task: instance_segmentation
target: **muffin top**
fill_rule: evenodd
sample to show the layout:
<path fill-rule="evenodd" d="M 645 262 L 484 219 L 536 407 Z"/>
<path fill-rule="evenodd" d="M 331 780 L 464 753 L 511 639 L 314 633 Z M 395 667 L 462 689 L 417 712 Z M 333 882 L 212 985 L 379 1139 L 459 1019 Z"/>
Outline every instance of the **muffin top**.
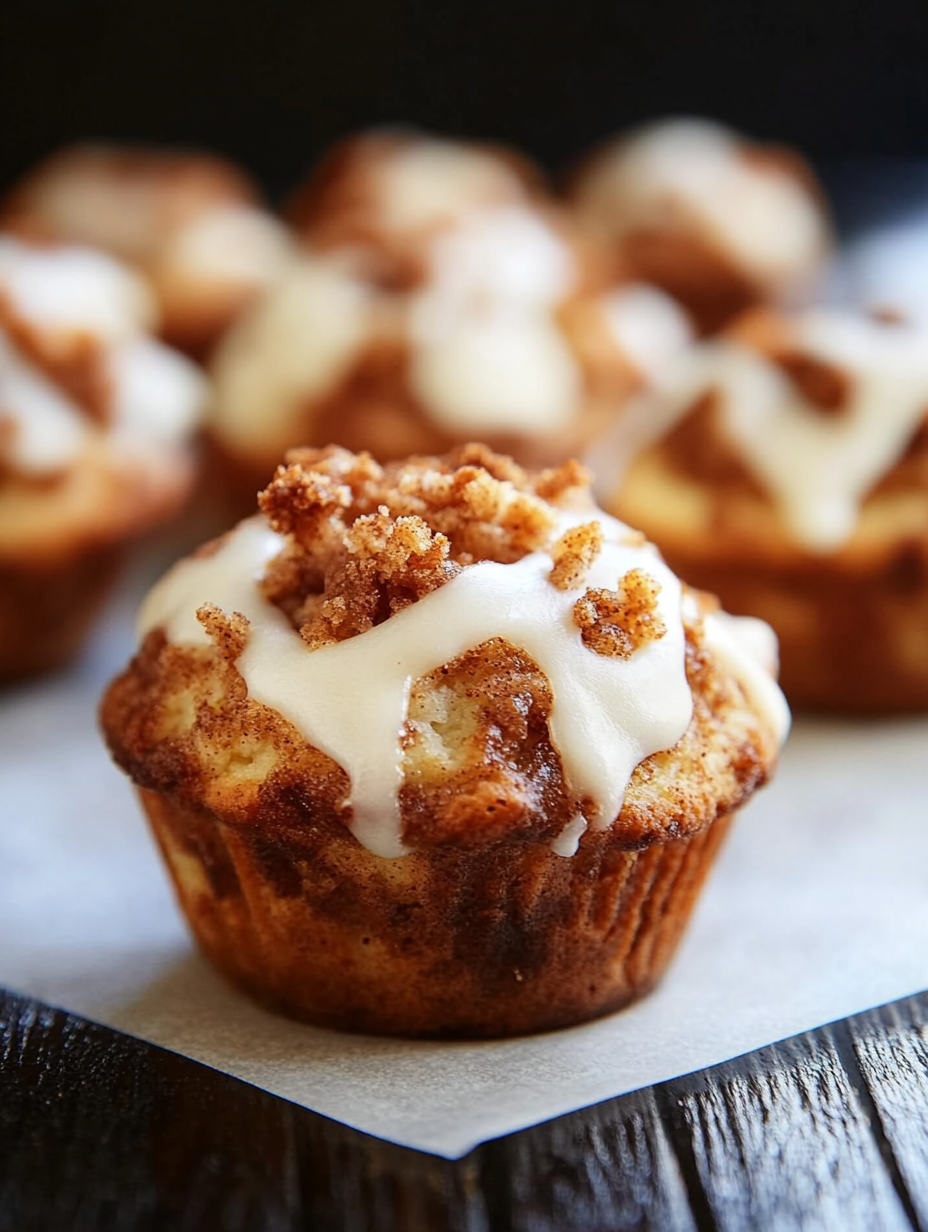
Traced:
<path fill-rule="evenodd" d="M 639 232 L 693 234 L 733 270 L 769 294 L 779 293 L 818 270 L 830 249 L 829 227 L 809 171 L 798 157 L 785 150 L 754 145 L 721 125 L 700 118 L 660 121 L 623 136 L 589 159 L 575 179 L 573 198 L 580 212 L 605 239 L 618 244 Z"/>
<path fill-rule="evenodd" d="M 415 278 L 421 247 L 433 234 L 460 221 L 469 211 L 527 202 L 542 195 L 540 173 L 523 157 L 502 147 L 443 138 L 409 129 L 382 129 L 359 134 L 336 146 L 292 197 L 288 210 L 289 219 L 306 242 L 315 250 L 358 245 L 378 249 L 394 281 Z"/>
<path fill-rule="evenodd" d="M 925 425 L 928 421 L 928 333 L 922 328 L 891 317 L 870 317 L 832 308 L 788 314 L 765 309 L 746 313 L 719 338 L 678 357 L 660 393 L 653 397 L 641 418 L 663 454 L 682 476 L 717 490 L 751 494 L 770 505 L 783 532 L 805 551 L 821 554 L 840 550 L 857 531 L 867 498 L 895 492 L 928 492 Z"/>
<path fill-rule="evenodd" d="M 421 847 L 469 846 L 492 841 L 542 841 L 569 855 L 587 830 L 631 847 L 703 827 L 767 777 L 786 727 L 786 708 L 763 660 L 775 654 L 767 626 L 725 619 L 707 600 L 686 594 L 650 544 L 592 504 L 586 475 L 576 462 L 532 474 L 481 446 L 466 446 L 443 458 L 415 458 L 386 467 L 338 448 L 293 451 L 261 497 L 262 513 L 173 569 L 151 593 L 141 611 L 141 654 L 107 694 L 102 719 L 116 758 L 138 783 L 204 803 L 228 819 L 289 827 L 306 824 L 294 801 L 313 796 L 313 824 L 345 825 L 374 854 L 396 857 Z"/>
<path fill-rule="evenodd" d="M 190 466 L 185 447 L 205 403 L 205 383 L 195 366 L 148 336 L 157 316 L 150 292 L 138 277 L 105 255 L 87 249 L 38 246 L 0 236 L 0 551 L 48 551 L 80 537 L 108 540 L 155 519 L 157 511 L 171 508 L 189 483 Z"/>

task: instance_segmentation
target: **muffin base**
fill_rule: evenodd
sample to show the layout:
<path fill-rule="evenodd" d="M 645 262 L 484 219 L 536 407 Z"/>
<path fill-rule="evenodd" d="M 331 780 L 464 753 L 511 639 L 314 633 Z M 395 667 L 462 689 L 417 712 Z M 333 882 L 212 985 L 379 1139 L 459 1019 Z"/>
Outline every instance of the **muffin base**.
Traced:
<path fill-rule="evenodd" d="M 481 848 L 421 851 L 397 860 L 385 860 L 366 851 L 349 832 L 313 827 L 288 833 L 224 821 L 214 813 L 141 788 L 140 794 L 194 935 L 207 956 L 231 980 L 268 1006 L 319 1026 L 361 1032 L 424 1037 L 473 1038 L 507 1036 L 563 1027 L 612 1012 L 650 990 L 667 967 L 732 814 L 724 814 L 693 836 L 623 851 L 607 833 L 587 834 L 574 857 L 558 857 L 545 843 L 493 844 Z"/>
<path fill-rule="evenodd" d="M 95 545 L 65 561 L 0 561 L 0 683 L 10 683 L 56 669 L 64 664 L 77 653 L 110 593 L 122 566 L 124 547 Z"/>
<path fill-rule="evenodd" d="M 796 565 L 765 568 L 756 564 L 712 564 L 675 551 L 664 551 L 669 565 L 693 585 L 717 594 L 727 612 L 761 617 L 776 629 L 780 650 L 780 684 L 792 706 L 811 712 L 857 715 L 902 714 L 928 710 L 928 557 L 902 548 L 896 558 L 868 576 L 819 560 L 797 561 Z"/>

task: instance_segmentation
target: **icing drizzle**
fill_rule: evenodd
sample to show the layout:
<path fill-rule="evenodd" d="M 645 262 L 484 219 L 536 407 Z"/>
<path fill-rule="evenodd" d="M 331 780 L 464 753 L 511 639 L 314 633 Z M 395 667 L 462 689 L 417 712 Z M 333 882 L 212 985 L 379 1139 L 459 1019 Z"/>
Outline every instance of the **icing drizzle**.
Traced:
<path fill-rule="evenodd" d="M 716 390 L 721 394 L 721 425 L 749 467 L 770 493 L 792 538 L 814 552 L 828 552 L 840 548 L 853 534 L 864 499 L 877 481 L 899 460 L 928 409 L 928 333 L 906 326 L 881 324 L 834 310 L 815 310 L 790 319 L 797 353 L 831 364 L 848 378 L 847 403 L 836 412 L 826 413 L 809 402 L 781 368 L 770 359 L 735 341 L 718 341 L 695 349 L 680 364 L 674 381 L 667 383 L 664 406 L 654 405 L 655 417 L 666 426 L 678 420 L 705 391 Z"/>
<path fill-rule="evenodd" d="M 661 584 L 658 607 L 668 631 L 626 660 L 602 657 L 584 646 L 570 613 L 580 591 L 559 591 L 547 581 L 553 563 L 547 551 L 534 552 L 512 565 L 483 560 L 383 623 L 344 642 L 310 651 L 284 615 L 262 597 L 257 582 L 284 542 L 259 515 L 240 524 L 214 555 L 180 562 L 151 592 L 140 615 L 140 633 L 162 625 L 175 644 L 208 644 L 208 637 L 194 615 L 203 602 L 216 603 L 225 613 L 239 612 L 251 622 L 250 638 L 237 664 L 252 698 L 277 710 L 300 730 L 308 742 L 328 753 L 350 775 L 353 834 L 374 854 L 390 857 L 404 855 L 397 796 L 401 773 L 400 737 L 412 682 L 474 646 L 498 635 L 528 653 L 548 676 L 554 700 L 549 727 L 572 792 L 588 801 L 586 821 L 591 828 L 605 828 L 619 813 L 627 784 L 635 766 L 649 754 L 676 744 L 690 722 L 693 702 L 685 674 L 680 584 L 652 548 L 625 544 L 626 527 L 600 514 L 606 541 L 584 584 L 612 588 L 630 568 L 642 567 Z M 566 854 L 580 824 L 557 844 Z M 584 518 L 572 515 L 558 530 Z"/>

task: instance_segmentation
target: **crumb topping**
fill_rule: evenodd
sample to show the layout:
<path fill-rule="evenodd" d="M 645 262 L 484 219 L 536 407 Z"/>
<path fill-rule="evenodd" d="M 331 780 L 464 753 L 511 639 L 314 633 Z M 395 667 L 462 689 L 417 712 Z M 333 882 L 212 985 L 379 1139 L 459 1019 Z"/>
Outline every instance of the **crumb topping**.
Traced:
<path fill-rule="evenodd" d="M 533 474 L 481 445 L 468 444 L 441 458 L 418 458 L 381 467 L 368 453 L 355 454 L 336 446 L 291 451 L 258 501 L 276 533 L 288 537 L 284 549 L 268 566 L 261 584 L 263 596 L 283 611 L 312 648 L 344 640 L 373 627 L 455 577 L 464 568 L 482 559 L 510 564 L 547 545 L 555 529 L 558 509 L 575 503 L 587 491 L 588 474 L 576 461 Z M 569 576 L 585 574 L 600 549 L 603 534 L 595 522 L 562 535 L 551 581 L 562 589 L 570 588 Z"/>
<path fill-rule="evenodd" d="M 574 604 L 572 615 L 586 646 L 603 656 L 629 659 L 638 649 L 665 636 L 666 626 L 656 608 L 660 585 L 654 578 L 640 569 L 632 569 L 622 577 L 616 590 L 590 588 Z"/>
<path fill-rule="evenodd" d="M 239 613 L 227 615 L 214 603 L 205 603 L 197 609 L 196 616 L 223 659 L 231 665 L 240 657 L 247 643 L 249 630 L 248 620 Z"/>
<path fill-rule="evenodd" d="M 553 565 L 549 578 L 552 585 L 561 590 L 576 589 L 581 585 L 590 567 L 602 549 L 603 533 L 599 522 L 590 522 L 569 529 L 556 541 L 551 550 Z"/>

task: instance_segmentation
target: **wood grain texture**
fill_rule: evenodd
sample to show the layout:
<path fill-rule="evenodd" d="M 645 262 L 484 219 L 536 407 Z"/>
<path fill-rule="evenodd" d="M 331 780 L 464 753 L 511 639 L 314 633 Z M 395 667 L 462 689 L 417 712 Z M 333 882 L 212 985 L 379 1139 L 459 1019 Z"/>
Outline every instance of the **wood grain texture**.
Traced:
<path fill-rule="evenodd" d="M 884 1136 L 884 1157 L 890 1170 L 898 1170 L 897 1186 L 910 1197 L 912 1218 L 922 1232 L 928 1228 L 928 997 L 923 996 L 906 999 L 850 1019 L 847 1027 L 862 1081 L 870 1098 Z"/>
<path fill-rule="evenodd" d="M 683 1180 L 661 1121 L 653 1092 L 645 1090 L 589 1108 L 510 1136 L 490 1147 L 495 1168 L 487 1177 L 486 1189 L 494 1218 L 493 1227 L 503 1227 L 514 1232 L 558 1232 L 569 1227 L 594 1232 L 695 1232 L 696 1226 Z"/>
<path fill-rule="evenodd" d="M 912 1225 L 884 1162 L 869 1119 L 844 1068 L 830 1028 L 822 1028 L 672 1084 L 663 1090 L 663 1106 L 682 1159 L 691 1161 L 719 1232 L 812 1228 L 830 1232 L 911 1232 Z"/>
<path fill-rule="evenodd" d="M 288 1105 L 240 1082 L 231 1098 L 222 1077 L 181 1058 L 66 1014 L 9 997 L 0 1002 L 0 1069 L 3 1079 L 0 1119 L 0 1229 L 21 1232 L 49 1228 L 57 1232 L 169 1228 L 178 1232 L 213 1227 L 234 1232 L 264 1232 L 289 1227 L 286 1219 L 298 1194 Z"/>
<path fill-rule="evenodd" d="M 697 1074 L 609 1101 L 486 1144 L 457 1162 L 387 1144 L 173 1054 L 20 997 L 0 993 L 0 1232 L 287 1232 L 329 1228 L 357 1232 L 707 1232 L 751 1231 L 901 1232 L 928 1227 L 928 994 L 884 1007 Z"/>

